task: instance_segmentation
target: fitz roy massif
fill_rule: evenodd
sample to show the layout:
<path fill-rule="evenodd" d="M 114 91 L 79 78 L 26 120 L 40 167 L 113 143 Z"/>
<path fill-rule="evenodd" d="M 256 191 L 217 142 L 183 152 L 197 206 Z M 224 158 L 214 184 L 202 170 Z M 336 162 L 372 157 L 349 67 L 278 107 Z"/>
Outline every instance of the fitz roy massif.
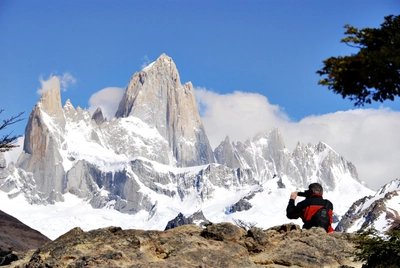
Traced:
<path fill-rule="evenodd" d="M 77 226 L 86 229 L 97 228 L 100 220 L 89 221 L 87 216 L 101 211 L 113 226 L 119 225 L 119 218 L 124 219 L 123 228 L 157 229 L 164 230 L 170 221 L 179 216 L 187 219 L 194 214 L 212 222 L 234 222 L 238 220 L 252 223 L 261 229 L 290 222 L 286 217 L 285 210 L 291 191 L 305 189 L 312 182 L 320 182 L 325 190 L 324 197 L 330 199 L 334 206 L 334 226 L 339 231 L 351 232 L 372 224 L 381 230 L 388 230 L 397 219 L 400 208 L 399 181 L 395 180 L 374 193 L 358 177 L 356 167 L 323 142 L 305 145 L 299 142 L 292 153 L 288 150 L 278 129 L 267 130 L 244 142 L 231 142 L 228 136 L 216 148 L 212 149 L 206 134 L 213 129 L 204 129 L 195 98 L 193 85 L 189 82 L 182 85 L 178 71 L 172 59 L 163 53 L 157 60 L 132 76 L 113 119 L 104 117 L 100 107 L 92 115 L 79 107 L 75 108 L 69 99 L 62 107 L 59 84 L 43 94 L 31 112 L 25 132 L 23 150 L 16 163 L 6 163 L 2 155 L 0 160 L 5 168 L 0 170 L 0 196 L 7 196 L 7 202 L 17 204 L 11 209 L 2 209 L 49 237 L 54 238 Z M 54 206 L 59 213 L 35 219 L 40 214 L 18 212 L 22 201 L 32 207 L 32 212 L 41 207 L 51 212 Z M 84 215 L 78 213 L 81 206 L 92 207 Z"/>

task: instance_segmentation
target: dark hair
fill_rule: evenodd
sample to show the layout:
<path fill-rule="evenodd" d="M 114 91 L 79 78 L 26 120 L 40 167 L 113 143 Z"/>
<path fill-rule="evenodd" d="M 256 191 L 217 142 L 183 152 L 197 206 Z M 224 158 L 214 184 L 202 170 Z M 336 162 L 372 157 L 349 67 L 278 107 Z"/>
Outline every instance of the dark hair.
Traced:
<path fill-rule="evenodd" d="M 309 190 L 312 190 L 314 193 L 319 194 L 323 194 L 323 190 L 322 186 L 318 183 L 313 183 L 309 185 Z"/>

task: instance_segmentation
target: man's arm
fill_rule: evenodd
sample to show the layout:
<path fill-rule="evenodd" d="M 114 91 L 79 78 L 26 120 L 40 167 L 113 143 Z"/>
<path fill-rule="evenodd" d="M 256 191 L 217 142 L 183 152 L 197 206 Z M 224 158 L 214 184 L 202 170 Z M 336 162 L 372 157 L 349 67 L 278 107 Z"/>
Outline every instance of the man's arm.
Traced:
<path fill-rule="evenodd" d="M 302 210 L 300 207 L 296 206 L 295 205 L 295 200 L 297 197 L 297 192 L 292 192 L 290 196 L 289 202 L 287 207 L 286 210 L 286 214 L 287 218 L 292 219 L 297 219 L 300 217 Z"/>

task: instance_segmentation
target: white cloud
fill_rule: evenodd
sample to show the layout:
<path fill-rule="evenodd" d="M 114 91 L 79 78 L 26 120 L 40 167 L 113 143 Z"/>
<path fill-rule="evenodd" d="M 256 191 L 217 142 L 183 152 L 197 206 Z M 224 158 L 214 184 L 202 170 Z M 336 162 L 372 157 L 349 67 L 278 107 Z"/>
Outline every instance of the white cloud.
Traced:
<path fill-rule="evenodd" d="M 304 143 L 308 142 L 315 143 L 319 141 L 325 142 L 346 159 L 351 162 L 356 166 L 360 179 L 368 183 L 371 188 L 376 189 L 388 182 L 399 177 L 398 162 L 400 158 L 400 141 L 396 134 L 400 128 L 400 112 L 387 109 L 357 109 L 318 116 L 313 116 L 305 118 L 298 123 L 294 123 L 284 130 L 284 134 L 285 140 L 291 141 L 294 145 L 295 140 L 299 140 Z"/>
<path fill-rule="evenodd" d="M 90 97 L 89 102 L 89 106 L 88 110 L 92 115 L 99 106 L 102 110 L 103 116 L 107 118 L 107 120 L 111 120 L 115 116 L 115 112 L 117 111 L 119 103 L 123 96 L 124 92 L 124 88 L 112 87 L 107 87 L 95 93 Z"/>
<path fill-rule="evenodd" d="M 235 92 L 231 94 L 222 95 L 203 89 L 196 89 L 196 98 L 200 108 L 203 122 L 213 149 L 229 135 L 231 142 L 244 141 L 248 138 L 252 138 L 259 132 L 278 127 L 284 139 L 287 149 L 292 150 L 298 141 L 304 144 L 310 143 L 315 144 L 321 141 L 326 143 L 347 160 L 351 162 L 356 166 L 360 179 L 368 183 L 371 188 L 376 189 L 399 176 L 398 163 L 400 156 L 400 140 L 396 134 L 400 128 L 400 112 L 387 109 L 358 109 L 322 115 L 306 117 L 299 122 L 291 122 L 286 114 L 279 106 L 270 104 L 265 96 L 253 93 Z"/>
<path fill-rule="evenodd" d="M 196 100 L 200 108 L 203 124 L 205 125 L 208 137 L 213 148 L 215 148 L 228 135 L 231 141 L 244 141 L 248 138 L 252 138 L 258 132 L 273 128 L 275 126 L 289 121 L 287 115 L 276 105 L 271 105 L 266 97 L 262 95 L 254 93 L 247 93 L 236 91 L 230 94 L 222 95 L 203 89 L 195 89 Z"/>
<path fill-rule="evenodd" d="M 37 93 L 41 95 L 47 91 L 55 87 L 60 87 L 61 92 L 62 91 L 66 91 L 69 86 L 76 83 L 76 80 L 72 75 L 68 73 L 64 73 L 62 76 L 58 76 L 52 75 L 46 80 L 44 80 L 42 76 L 38 77 L 41 84 L 41 88 L 39 89 L 38 89 Z"/>
<path fill-rule="evenodd" d="M 58 77 L 60 81 L 61 88 L 61 91 L 66 91 L 66 90 L 71 84 L 75 84 L 76 83 L 76 79 L 70 74 L 69 73 L 65 73 L 60 77 Z"/>

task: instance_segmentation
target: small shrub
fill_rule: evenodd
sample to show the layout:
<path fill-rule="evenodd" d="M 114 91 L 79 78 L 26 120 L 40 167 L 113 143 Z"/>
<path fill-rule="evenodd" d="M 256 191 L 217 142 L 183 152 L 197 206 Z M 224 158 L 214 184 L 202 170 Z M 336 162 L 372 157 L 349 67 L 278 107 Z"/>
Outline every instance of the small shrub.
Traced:
<path fill-rule="evenodd" d="M 374 228 L 370 228 L 370 229 L 358 231 L 355 236 L 354 241 L 356 245 L 355 258 L 356 261 L 361 261 L 365 262 L 362 268 L 398 268 L 400 263 L 400 230 L 393 230 L 389 231 L 384 234 L 380 233 Z"/>
<path fill-rule="evenodd" d="M 237 226 L 242 228 L 246 230 L 246 231 L 256 226 L 257 223 L 253 222 L 248 222 L 238 219 L 233 219 L 233 221 Z"/>

